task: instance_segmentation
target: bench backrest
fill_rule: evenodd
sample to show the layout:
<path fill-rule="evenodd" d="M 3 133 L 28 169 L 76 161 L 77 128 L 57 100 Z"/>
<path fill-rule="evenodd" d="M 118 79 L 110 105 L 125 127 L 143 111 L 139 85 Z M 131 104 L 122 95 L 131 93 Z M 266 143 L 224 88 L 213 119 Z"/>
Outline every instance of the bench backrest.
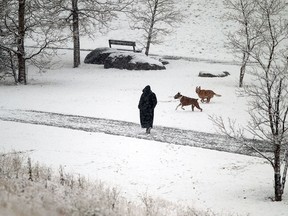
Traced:
<path fill-rule="evenodd" d="M 133 51 L 135 52 L 135 48 L 136 44 L 134 41 L 129 41 L 115 40 L 109 40 L 109 46 L 111 49 L 111 44 L 118 45 L 131 46 L 133 47 Z"/>

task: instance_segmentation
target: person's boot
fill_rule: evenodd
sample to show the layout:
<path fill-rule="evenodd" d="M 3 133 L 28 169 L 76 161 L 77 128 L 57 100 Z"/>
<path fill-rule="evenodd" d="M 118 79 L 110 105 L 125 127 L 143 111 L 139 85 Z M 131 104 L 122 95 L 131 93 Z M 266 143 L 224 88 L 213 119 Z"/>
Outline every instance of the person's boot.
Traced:
<path fill-rule="evenodd" d="M 148 127 L 146 130 L 146 133 L 149 134 L 150 134 L 151 128 L 152 127 Z"/>

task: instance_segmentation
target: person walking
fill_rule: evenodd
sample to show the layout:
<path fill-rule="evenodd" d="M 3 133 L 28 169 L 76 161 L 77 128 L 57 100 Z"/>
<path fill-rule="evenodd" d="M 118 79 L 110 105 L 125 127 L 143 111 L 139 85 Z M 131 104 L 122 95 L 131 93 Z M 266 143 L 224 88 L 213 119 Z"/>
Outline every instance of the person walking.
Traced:
<path fill-rule="evenodd" d="M 142 128 L 146 128 L 146 133 L 149 134 L 150 134 L 151 128 L 153 127 L 154 115 L 154 110 L 157 104 L 157 98 L 155 93 L 151 91 L 151 87 L 148 85 L 142 90 L 142 94 L 139 101 L 138 107 L 140 111 L 140 123 Z"/>

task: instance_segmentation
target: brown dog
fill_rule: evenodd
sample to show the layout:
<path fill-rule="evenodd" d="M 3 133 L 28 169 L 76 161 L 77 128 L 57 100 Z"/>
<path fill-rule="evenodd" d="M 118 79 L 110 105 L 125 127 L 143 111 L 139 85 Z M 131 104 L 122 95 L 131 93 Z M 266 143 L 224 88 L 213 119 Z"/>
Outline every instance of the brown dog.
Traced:
<path fill-rule="evenodd" d="M 202 103 L 205 102 L 209 103 L 211 98 L 213 98 L 214 95 L 219 97 L 222 95 L 217 94 L 213 91 L 211 90 L 207 90 L 201 89 L 200 85 L 199 87 L 196 87 L 196 90 L 195 90 L 201 100 Z M 205 100 L 206 98 L 206 102 Z"/>
<path fill-rule="evenodd" d="M 184 110 L 183 106 L 187 106 L 191 105 L 192 111 L 194 111 L 194 107 L 197 107 L 202 113 L 202 108 L 200 108 L 198 101 L 198 99 L 192 98 L 187 97 L 180 94 L 182 93 L 178 92 L 174 97 L 174 99 L 180 99 L 180 103 L 176 108 L 175 110 L 177 110 L 177 109 L 180 105 L 183 110 Z"/>

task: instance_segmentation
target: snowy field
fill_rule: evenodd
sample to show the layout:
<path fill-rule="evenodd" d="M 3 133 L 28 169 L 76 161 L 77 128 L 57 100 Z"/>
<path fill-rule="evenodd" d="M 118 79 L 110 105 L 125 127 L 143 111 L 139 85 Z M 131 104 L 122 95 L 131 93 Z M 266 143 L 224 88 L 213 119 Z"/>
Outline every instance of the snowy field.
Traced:
<path fill-rule="evenodd" d="M 280 203 L 271 202 L 269 197 L 273 197 L 273 172 L 271 167 L 262 159 L 240 155 L 149 141 L 109 135 L 100 133 L 93 133 L 43 126 L 1 121 L 1 150 L 6 151 L 14 150 L 18 151 L 35 150 L 30 153 L 34 161 L 38 161 L 56 169 L 63 164 L 66 170 L 87 176 L 91 179 L 98 179 L 121 188 L 121 193 L 129 198 L 137 200 L 139 195 L 146 192 L 151 195 L 180 203 L 184 203 L 200 209 L 210 209 L 216 212 L 227 212 L 242 215 L 285 215 L 287 210 L 287 199 Z M 101 66 L 83 64 L 77 69 L 71 69 L 69 65 L 71 53 L 67 52 L 62 58 L 63 66 L 44 74 L 34 73 L 32 69 L 29 74 L 29 86 L 0 85 L 1 109 L 13 109 L 35 110 L 120 120 L 139 123 L 139 115 L 137 107 L 141 91 L 149 83 L 159 99 L 155 112 L 155 126 L 159 125 L 215 133 L 215 128 L 209 120 L 209 115 L 217 115 L 227 118 L 234 118 L 244 125 L 247 120 L 245 97 L 238 97 L 236 93 L 237 87 L 238 67 L 234 65 L 191 62 L 179 60 L 170 62 L 165 71 L 131 71 L 111 69 L 106 70 Z M 174 111 L 179 102 L 173 99 L 173 95 L 179 90 L 185 95 L 196 97 L 195 87 L 200 85 L 213 90 L 223 96 L 213 98 L 210 104 L 200 104 L 204 112 L 193 111 L 189 109 Z M 222 78 L 199 78 L 198 74 L 200 70 L 213 71 L 229 71 L 232 75 Z M 136 134 L 145 132 L 140 127 Z"/>
<path fill-rule="evenodd" d="M 230 52 L 224 48 L 225 40 L 222 30 L 228 28 L 228 24 L 221 21 L 218 7 L 222 7 L 220 3 L 208 1 L 197 1 L 193 7 L 190 1 L 184 1 L 186 10 L 194 18 L 184 22 L 174 34 L 169 36 L 163 45 L 151 46 L 151 53 L 156 54 L 182 56 L 203 59 L 210 59 L 210 61 L 198 61 L 170 60 L 166 70 L 158 71 L 133 71 L 110 69 L 105 69 L 100 65 L 82 65 L 78 68 L 72 70 L 72 51 L 61 51 L 59 57 L 55 57 L 57 64 L 45 73 L 37 73 L 34 67 L 29 67 L 28 86 L 16 86 L 6 81 L 0 83 L 0 109 L 22 110 L 34 110 L 103 118 L 139 123 L 139 112 L 137 106 L 143 88 L 148 84 L 157 95 L 158 103 L 156 107 L 154 125 L 171 127 L 213 133 L 217 133 L 209 118 L 210 114 L 235 119 L 239 124 L 244 126 L 248 123 L 247 98 L 237 95 L 239 65 L 223 63 L 234 60 Z M 26 151 L 33 150 L 30 155 L 33 160 L 58 169 L 61 164 L 68 171 L 87 176 L 90 180 L 97 179 L 120 188 L 122 195 L 133 200 L 139 199 L 139 195 L 144 193 L 178 203 L 188 205 L 200 210 L 207 209 L 220 214 L 232 213 L 233 215 L 270 216 L 287 216 L 288 204 L 287 192 L 283 195 L 283 202 L 272 202 L 270 198 L 273 197 L 273 171 L 270 165 L 260 158 L 203 149 L 111 135 L 103 133 L 93 133 L 46 126 L 0 121 L 0 151 Z M 223 96 L 213 98 L 209 104 L 200 104 L 204 112 L 178 109 L 174 111 L 179 102 L 172 97 L 179 91 L 184 95 L 197 98 L 195 91 L 196 85 L 206 89 L 210 89 Z M 136 40 L 135 35 L 123 26 L 121 30 L 110 32 L 94 41 L 85 40 L 81 41 L 82 47 L 91 49 L 108 45 L 108 38 Z M 232 75 L 222 78 L 198 78 L 199 71 L 207 71 L 218 72 L 227 71 Z M 88 53 L 83 51 L 81 55 L 82 61 Z M 251 77 L 247 76 L 244 83 L 249 84 Z M 140 127 L 136 133 L 145 133 Z M 217 60 L 222 63 L 210 63 Z M 126 35 L 120 38 L 116 35 Z"/>

